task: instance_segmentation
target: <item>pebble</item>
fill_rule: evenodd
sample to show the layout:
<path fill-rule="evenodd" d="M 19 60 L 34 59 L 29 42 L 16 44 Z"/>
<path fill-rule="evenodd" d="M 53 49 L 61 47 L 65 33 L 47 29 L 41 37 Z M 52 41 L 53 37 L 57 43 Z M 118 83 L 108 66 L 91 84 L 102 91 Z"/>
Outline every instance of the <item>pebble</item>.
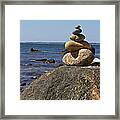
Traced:
<path fill-rule="evenodd" d="M 79 35 L 80 32 L 81 34 L 82 30 L 80 29 L 78 29 L 74 31 L 73 30 L 72 34 L 77 35 Z"/>
<path fill-rule="evenodd" d="M 82 26 L 79 25 L 75 26 L 75 29 L 80 29 L 80 27 Z"/>

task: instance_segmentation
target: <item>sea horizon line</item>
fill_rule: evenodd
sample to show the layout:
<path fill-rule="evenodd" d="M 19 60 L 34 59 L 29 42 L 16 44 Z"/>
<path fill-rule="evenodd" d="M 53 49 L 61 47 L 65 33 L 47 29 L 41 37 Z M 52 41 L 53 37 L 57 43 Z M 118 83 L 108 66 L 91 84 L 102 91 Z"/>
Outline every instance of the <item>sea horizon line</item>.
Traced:
<path fill-rule="evenodd" d="M 64 43 L 68 41 L 26 41 L 28 42 L 24 41 L 20 41 L 20 43 Z M 97 43 L 95 44 L 100 44 L 100 42 L 88 42 L 91 43 L 95 43 L 93 44 Z"/>

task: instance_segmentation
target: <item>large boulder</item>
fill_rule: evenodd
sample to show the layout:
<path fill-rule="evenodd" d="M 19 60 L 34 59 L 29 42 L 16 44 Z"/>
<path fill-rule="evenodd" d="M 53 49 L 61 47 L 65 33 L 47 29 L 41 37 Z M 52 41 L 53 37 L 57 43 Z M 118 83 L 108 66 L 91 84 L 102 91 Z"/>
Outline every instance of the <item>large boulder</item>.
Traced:
<path fill-rule="evenodd" d="M 94 54 L 88 49 L 82 49 L 80 50 L 75 52 L 71 52 L 67 53 L 63 56 L 63 59 L 62 59 L 65 64 L 68 65 L 90 65 L 94 58 Z"/>
<path fill-rule="evenodd" d="M 100 98 L 100 68 L 95 66 L 88 67 L 72 66 L 65 66 L 67 65 L 56 68 L 52 71 L 45 74 L 40 77 L 30 84 L 21 94 L 21 100 L 99 100 Z"/>

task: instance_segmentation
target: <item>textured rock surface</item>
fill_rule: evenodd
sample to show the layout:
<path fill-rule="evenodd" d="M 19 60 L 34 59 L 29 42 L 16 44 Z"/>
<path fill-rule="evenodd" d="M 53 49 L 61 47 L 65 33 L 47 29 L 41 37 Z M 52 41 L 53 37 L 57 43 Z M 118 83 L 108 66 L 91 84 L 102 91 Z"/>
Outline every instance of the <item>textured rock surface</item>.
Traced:
<path fill-rule="evenodd" d="M 52 71 L 41 76 L 40 78 L 36 80 L 28 87 L 21 93 L 21 100 L 99 100 L 100 98 L 100 68 L 95 66 L 82 67 L 78 66 L 61 66 Z"/>
<path fill-rule="evenodd" d="M 65 64 L 70 65 L 90 65 L 94 58 L 94 56 L 92 52 L 88 49 L 82 49 L 80 50 L 75 52 L 71 52 L 67 53 L 63 56 L 63 59 L 62 59 Z"/>
<path fill-rule="evenodd" d="M 72 52 L 82 49 L 90 49 L 91 50 L 92 49 L 90 44 L 88 42 L 84 41 L 80 41 L 79 43 L 72 40 L 69 40 L 69 41 L 65 43 L 65 49 L 66 49 L 71 52 Z"/>
<path fill-rule="evenodd" d="M 79 38 L 77 35 L 74 35 L 70 36 L 70 39 L 75 41 L 76 40 L 80 39 Z"/>
<path fill-rule="evenodd" d="M 76 42 L 79 42 L 84 41 L 85 37 L 83 34 L 78 35 L 80 36 L 74 35 L 70 36 L 70 39 Z"/>

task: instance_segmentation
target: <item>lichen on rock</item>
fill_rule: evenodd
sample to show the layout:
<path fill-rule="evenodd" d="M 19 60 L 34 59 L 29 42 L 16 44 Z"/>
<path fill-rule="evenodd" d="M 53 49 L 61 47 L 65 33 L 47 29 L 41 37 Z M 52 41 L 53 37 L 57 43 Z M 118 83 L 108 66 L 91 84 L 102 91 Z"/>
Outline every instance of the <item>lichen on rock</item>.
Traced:
<path fill-rule="evenodd" d="M 52 71 L 45 74 L 40 77 L 30 84 L 30 86 L 25 89 L 21 94 L 21 100 L 99 100 L 100 98 L 100 68 L 96 66 L 85 67 L 77 66 L 65 66 L 67 65 L 56 68 Z"/>

